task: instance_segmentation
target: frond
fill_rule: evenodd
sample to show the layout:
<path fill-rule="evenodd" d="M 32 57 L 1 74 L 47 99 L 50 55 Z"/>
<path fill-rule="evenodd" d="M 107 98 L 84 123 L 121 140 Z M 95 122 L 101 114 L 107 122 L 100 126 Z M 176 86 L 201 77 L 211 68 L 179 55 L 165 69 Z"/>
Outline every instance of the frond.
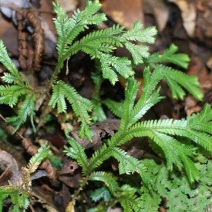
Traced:
<path fill-rule="evenodd" d="M 76 160 L 78 164 L 82 167 L 84 173 L 86 173 L 86 171 L 88 164 L 88 159 L 85 153 L 85 150 L 84 149 L 75 139 L 71 138 L 68 141 L 68 142 L 71 147 L 67 147 L 66 145 L 64 152 L 66 153 L 66 155 Z"/>
<path fill-rule="evenodd" d="M 145 169 L 144 165 L 140 161 L 126 153 L 124 150 L 115 147 L 110 150 L 110 152 L 111 156 L 115 158 L 119 163 L 119 173 L 122 174 L 131 174 L 135 172 L 139 173 L 142 177 L 142 173 L 146 170 Z"/>
<path fill-rule="evenodd" d="M 157 53 L 152 54 L 148 59 L 148 62 L 150 65 L 156 63 L 162 63 L 167 62 L 172 63 L 186 69 L 188 66 L 190 60 L 187 54 L 177 53 L 176 52 L 178 51 L 178 47 L 173 44 L 170 44 L 172 45 L 161 54 Z"/>
<path fill-rule="evenodd" d="M 94 99 L 92 102 L 93 106 L 92 115 L 92 119 L 96 122 L 101 122 L 105 120 L 106 118 L 106 116 L 102 107 L 101 102 L 96 102 Z"/>
<path fill-rule="evenodd" d="M 9 84 L 15 83 L 16 79 L 16 77 L 10 73 L 5 73 L 3 74 L 5 75 L 0 78 L 5 82 Z"/>
<path fill-rule="evenodd" d="M 144 58 L 148 58 L 150 54 L 149 53 L 149 48 L 146 46 L 140 45 L 136 45 L 132 43 L 128 42 L 127 43 L 126 41 L 125 46 L 129 51 L 131 54 L 135 65 L 142 64 Z"/>
<path fill-rule="evenodd" d="M 67 14 L 62 10 L 61 6 L 57 3 L 53 3 L 54 9 L 58 17 L 54 19 L 56 30 L 58 34 L 59 38 L 57 46 L 62 48 L 66 46 L 67 44 L 71 45 L 72 42 L 79 34 L 81 32 L 89 25 L 94 25 L 92 24 L 98 25 L 102 23 L 102 22 L 106 20 L 105 14 L 99 13 L 101 14 L 96 14 L 101 7 L 101 5 L 98 1 L 94 2 L 88 1 L 88 3 L 84 10 L 82 11 L 77 10 L 73 15 L 72 18 L 68 18 Z M 63 51 L 59 51 L 60 54 Z"/>
<path fill-rule="evenodd" d="M 115 25 L 115 26 L 105 29 L 92 32 L 85 36 L 81 39 L 80 40 L 75 42 L 73 45 L 66 49 L 66 56 L 64 57 L 68 58 L 72 55 L 77 53 L 78 51 L 82 51 L 88 54 L 93 58 L 97 58 L 99 57 L 99 53 L 101 52 L 110 53 L 113 48 L 122 46 L 122 44 L 118 36 L 117 35 L 121 33 L 123 31 L 123 27 L 119 26 L 120 25 Z M 106 48 L 107 46 L 108 50 L 104 49 L 103 51 L 104 46 Z"/>
<path fill-rule="evenodd" d="M 9 85 L 2 86 L 4 85 L 0 86 L 0 103 L 3 104 L 7 104 L 11 107 L 13 107 L 17 104 L 19 97 L 23 95 L 27 95 L 29 92 L 29 87 L 25 86 L 13 85 L 7 86 Z"/>
<path fill-rule="evenodd" d="M 107 100 L 102 101 L 103 104 L 107 106 L 109 110 L 112 110 L 110 111 L 118 117 L 121 118 L 123 110 L 123 103 L 121 102 L 117 102 L 113 100 L 109 99 L 105 99 Z"/>
<path fill-rule="evenodd" d="M 206 129 L 206 133 L 197 131 L 193 126 L 189 126 L 188 121 L 184 120 L 172 120 L 166 119 L 168 120 L 147 121 L 136 124 L 129 129 L 127 133 L 120 135 L 117 133 L 114 137 L 111 143 L 118 141 L 117 145 L 120 145 L 133 138 L 134 137 L 148 137 L 159 146 L 160 146 L 163 151 L 167 161 L 168 166 L 171 170 L 174 163 L 178 168 L 182 167 L 181 161 L 185 168 L 187 174 L 191 182 L 199 179 L 198 173 L 189 157 L 191 157 L 194 153 L 191 147 L 181 143 L 176 140 L 173 136 L 179 136 L 188 138 L 194 142 L 200 145 L 209 151 L 212 151 L 212 147 L 211 143 L 212 141 L 212 137 L 208 133 L 208 128 Z M 207 105 L 202 113 L 204 117 L 205 111 L 209 111 L 209 107 Z M 204 122 L 204 127 L 206 124 Z M 209 121 L 209 125 L 211 124 Z"/>
<path fill-rule="evenodd" d="M 88 1 L 88 3 L 85 9 L 86 10 L 81 11 L 77 10 L 73 15 L 72 18 L 68 18 L 67 14 L 62 10 L 61 6 L 57 3 L 53 3 L 54 9 L 57 15 L 57 18 L 53 19 L 55 24 L 55 26 L 58 36 L 57 48 L 58 54 L 58 63 L 56 69 L 57 74 L 62 67 L 63 63 L 67 58 L 64 55 L 67 50 L 72 43 L 75 38 L 89 25 L 94 25 L 92 24 L 98 25 L 102 23 L 102 22 L 106 20 L 105 14 L 99 13 L 101 14 L 96 14 L 102 5 L 97 1 L 93 2 L 92 1 Z"/>
<path fill-rule="evenodd" d="M 49 150 L 49 146 L 47 141 L 45 144 L 38 149 L 37 153 L 33 156 L 32 157 L 29 162 L 27 168 L 29 169 L 30 173 L 32 173 L 37 170 L 38 167 L 43 160 L 47 158 L 50 153 Z"/>
<path fill-rule="evenodd" d="M 15 124 L 15 126 L 16 126 L 14 131 L 16 131 L 20 126 L 22 124 L 26 121 L 29 116 L 31 119 L 31 123 L 33 120 L 33 118 L 35 114 L 34 109 L 35 111 L 35 102 L 36 98 L 35 94 L 30 94 L 28 95 L 27 95 L 22 103 L 18 112 L 17 116 L 15 116 L 7 118 L 7 122 Z"/>
<path fill-rule="evenodd" d="M 100 67 L 99 61 L 95 61 L 96 63 L 96 68 L 95 72 L 93 72 L 91 73 L 91 77 L 93 81 L 95 88 L 93 89 L 95 89 L 92 97 L 95 99 L 98 98 L 99 100 L 99 94 L 101 87 L 102 84 L 104 80 L 101 74 L 101 69 L 100 71 L 101 65 Z"/>
<path fill-rule="evenodd" d="M 79 21 L 83 21 L 83 22 L 87 27 L 88 23 L 90 25 L 94 25 L 92 24 L 98 25 L 102 23 L 102 22 L 106 20 L 105 14 L 99 13 L 101 14 L 95 14 L 100 10 L 101 6 L 102 5 L 98 2 L 100 1 L 92 1 L 88 0 L 85 9 L 81 12 L 80 16 Z M 102 16 L 99 16 L 100 15 Z"/>
<path fill-rule="evenodd" d="M 193 162 L 191 161 L 189 157 L 193 156 L 194 152 L 191 146 L 187 146 L 178 142 L 177 140 L 172 137 L 165 134 L 160 133 L 156 132 L 153 138 L 149 136 L 158 146 L 160 146 L 163 151 L 167 161 L 168 168 L 171 170 L 173 169 L 173 164 L 177 166 L 180 169 L 182 169 L 182 163 L 190 182 L 198 181 L 199 179 L 199 173 Z"/>
<path fill-rule="evenodd" d="M 24 81 L 22 79 L 22 78 L 19 73 L 17 68 L 14 64 L 10 58 L 8 54 L 5 46 L 4 45 L 2 40 L 0 40 L 0 61 L 9 71 L 15 78 L 16 76 L 16 80 Z"/>
<path fill-rule="evenodd" d="M 6 188 L 2 186 L 0 188 L 0 211 L 3 211 L 3 203 L 4 201 L 9 195 L 8 189 L 4 189 Z"/>
<path fill-rule="evenodd" d="M 199 113 L 193 114 L 192 115 L 188 117 L 188 126 L 193 130 L 206 133 L 209 135 L 211 135 L 212 133 L 211 131 L 212 127 L 212 110 L 210 105 L 209 104 L 205 104 L 203 108 Z"/>
<path fill-rule="evenodd" d="M 148 66 L 147 68 L 145 68 L 143 73 L 144 83 L 142 91 L 141 99 L 140 97 L 139 102 L 141 102 L 137 105 L 141 105 L 145 103 L 151 96 L 156 87 L 159 82 L 163 77 L 162 77 L 160 72 L 154 71 L 152 74 L 149 68 Z"/>
<path fill-rule="evenodd" d="M 178 98 L 183 99 L 185 95 L 185 90 L 184 92 L 183 88 L 193 95 L 196 99 L 200 100 L 203 98 L 203 94 L 199 87 L 199 85 L 198 78 L 195 76 L 191 76 L 184 74 L 184 73 L 166 66 L 160 65 L 154 65 L 154 72 L 160 72 L 160 73 L 166 81 L 171 90 L 172 95 L 174 98 Z"/>
<path fill-rule="evenodd" d="M 97 171 L 99 172 L 95 172 L 91 173 L 88 179 L 92 181 L 100 181 L 104 183 L 109 189 L 111 193 L 115 196 L 116 195 L 116 191 L 119 189 L 119 186 L 117 182 L 115 177 L 110 173 L 108 173 L 101 171 Z"/>
<path fill-rule="evenodd" d="M 138 91 L 139 83 L 132 79 L 129 79 L 127 82 L 125 90 L 125 100 L 123 104 L 123 111 L 121 119 L 120 128 L 121 130 L 126 131 L 131 117 L 131 112 L 133 108 L 135 99 L 136 99 L 137 91 Z"/>
<path fill-rule="evenodd" d="M 128 80 L 128 84 L 125 91 L 125 99 L 124 103 L 120 104 L 122 105 L 121 112 L 122 110 L 121 119 L 122 117 L 121 122 L 120 129 L 125 130 L 131 126 L 136 122 L 153 106 L 163 98 L 159 96 L 159 89 L 153 91 L 160 78 L 158 75 L 153 73 L 151 74 L 149 70 L 146 69 L 144 72 L 144 76 L 145 84 L 144 82 L 143 92 L 141 97 L 135 105 L 135 102 L 134 104 L 139 85 L 139 83 L 134 80 Z M 149 84 L 152 85 L 151 89 L 149 88 Z"/>
<path fill-rule="evenodd" d="M 58 82 L 56 85 L 54 85 L 51 98 L 49 102 L 49 105 L 54 108 L 57 107 L 57 111 L 58 113 L 65 112 L 66 112 L 67 108 L 67 106 L 65 100 L 65 92 L 62 88 Z"/>
<path fill-rule="evenodd" d="M 143 186 L 141 189 L 142 195 L 138 198 L 138 202 L 139 212 L 148 212 L 146 211 L 156 212 L 158 211 L 161 200 L 161 196 L 156 192 L 150 192 L 148 191 L 150 190 Z M 151 176 L 154 178 L 155 178 L 155 175 Z M 156 187 L 155 183 L 154 186 L 155 187 Z"/>
<path fill-rule="evenodd" d="M 131 126 L 144 116 L 148 110 L 156 104 L 162 99 L 164 98 L 159 95 L 160 88 L 154 91 L 153 90 L 151 97 L 150 95 L 148 100 L 147 98 L 145 102 L 143 96 L 139 99 L 139 100 L 135 105 L 132 111 L 131 112 L 131 119 L 129 121 L 129 127 Z"/>
<path fill-rule="evenodd" d="M 110 152 L 107 145 L 105 143 L 101 148 L 101 149 L 95 151 L 90 159 L 87 169 L 87 173 L 92 173 L 93 170 L 99 166 L 106 160 L 111 156 Z"/>
<path fill-rule="evenodd" d="M 139 128 L 139 126 L 144 129 L 147 130 L 151 129 L 151 130 L 170 135 L 177 136 L 185 137 L 200 145 L 209 151 L 212 151 L 212 146 L 211 144 L 212 140 L 211 131 L 209 135 L 207 131 L 208 130 L 206 127 L 206 132 L 202 131 L 200 133 L 197 129 L 196 131 L 195 125 L 190 124 L 189 121 L 185 120 L 176 120 L 166 119 L 168 120 L 164 120 L 148 121 L 142 122 L 136 126 Z M 202 123 L 204 127 L 207 123 L 210 127 L 211 126 L 211 122 L 201 122 L 197 119 L 198 122 L 200 127 Z"/>
<path fill-rule="evenodd" d="M 138 200 L 136 193 L 136 189 L 126 184 L 121 187 L 120 195 L 119 193 L 120 197 L 117 199 L 121 202 L 120 203 L 124 210 L 125 211 L 127 212 L 140 211 L 139 207 L 138 206 L 139 201 L 138 203 L 139 198 Z"/>
<path fill-rule="evenodd" d="M 93 201 L 96 202 L 100 200 L 101 199 L 102 199 L 106 202 L 107 202 L 111 199 L 111 195 L 109 190 L 105 187 L 100 187 L 102 188 L 96 189 L 96 190 L 92 192 L 90 196 Z"/>
<path fill-rule="evenodd" d="M 24 210 L 28 208 L 29 204 L 29 199 L 28 195 L 24 192 L 19 192 L 23 189 L 21 187 L 17 186 L 13 186 L 8 185 L 10 186 L 1 186 L 0 189 L 0 211 L 3 211 L 3 202 L 6 198 L 10 196 L 12 204 L 13 204 L 12 208 L 11 208 L 13 212 Z"/>
<path fill-rule="evenodd" d="M 48 104 L 54 108 L 57 107 L 57 109 L 58 113 L 65 112 L 66 112 L 66 107 L 65 98 L 71 104 L 75 114 L 79 117 L 79 121 L 81 121 L 88 124 L 90 123 L 90 117 L 88 113 L 91 109 L 91 102 L 87 99 L 84 98 L 78 94 L 74 88 L 68 85 L 62 81 L 58 81 L 56 85 L 54 85 L 53 89 L 53 93 L 51 98 Z"/>
<path fill-rule="evenodd" d="M 143 27 L 139 21 L 138 21 L 134 23 L 133 27 L 122 35 L 121 38 L 128 41 L 136 41 L 145 42 L 150 44 L 154 43 L 155 39 L 155 37 L 154 37 L 157 33 L 157 31 L 155 27 L 148 27 L 144 29 L 143 28 Z"/>
<path fill-rule="evenodd" d="M 134 73 L 133 69 L 132 71 L 131 61 L 126 58 L 120 58 L 107 54 L 100 54 L 100 59 L 103 76 L 103 78 L 111 80 L 110 81 L 112 85 L 113 83 L 113 85 L 118 81 L 118 77 L 117 73 L 118 73 L 124 77 L 125 79 L 133 75 Z"/>
<path fill-rule="evenodd" d="M 94 85 L 94 89 L 92 97 L 93 110 L 92 111 L 92 117 L 95 123 L 96 122 L 100 122 L 106 119 L 106 116 L 103 110 L 102 105 L 102 101 L 100 97 L 101 86 L 104 80 L 102 76 L 100 68 L 100 64 L 99 61 L 95 60 L 96 64 L 95 63 L 96 68 L 95 72 L 92 72 L 91 77 L 93 81 Z"/>

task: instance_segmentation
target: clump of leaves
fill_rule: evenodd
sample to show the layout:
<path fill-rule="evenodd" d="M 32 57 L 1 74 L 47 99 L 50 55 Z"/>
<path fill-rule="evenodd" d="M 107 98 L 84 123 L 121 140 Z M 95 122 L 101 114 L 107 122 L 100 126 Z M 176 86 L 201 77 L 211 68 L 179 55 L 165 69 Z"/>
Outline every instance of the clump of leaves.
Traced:
<path fill-rule="evenodd" d="M 102 104 L 108 107 L 120 120 L 120 126 L 116 133 L 103 141 L 103 145 L 90 156 L 86 154 L 85 148 L 78 143 L 74 138 L 67 134 L 68 144 L 65 149 L 66 156 L 77 161 L 82 170 L 82 176 L 79 189 L 74 194 L 72 200 L 73 205 L 78 201 L 83 202 L 84 195 L 82 193 L 86 185 L 91 181 L 96 189 L 90 196 L 95 203 L 89 211 L 105 211 L 110 207 L 114 207 L 119 203 L 125 211 L 157 211 L 162 197 L 169 199 L 176 185 L 181 186 L 184 181 L 188 180 L 187 189 L 191 189 L 190 185 L 201 180 L 202 167 L 198 169 L 194 162 L 194 158 L 200 147 L 212 153 L 212 138 L 211 134 L 212 124 L 212 112 L 210 104 L 206 104 L 201 112 L 180 120 L 169 119 L 141 121 L 146 113 L 163 98 L 160 94 L 159 82 L 164 79 L 169 87 L 174 98 L 183 99 L 187 91 L 200 101 L 203 97 L 197 77 L 187 75 L 180 71 L 167 66 L 164 64 L 171 63 L 181 68 L 187 68 L 189 61 L 188 55 L 177 53 L 177 47 L 172 45 L 162 53 L 149 54 L 148 45 L 155 43 L 156 27 L 143 28 L 142 24 L 136 22 L 130 30 L 126 31 L 122 26 L 116 25 L 107 29 L 97 30 L 86 35 L 80 39 L 77 39 L 78 35 L 91 25 L 101 25 L 106 19 L 105 15 L 98 12 L 101 6 L 98 0 L 94 1 L 88 1 L 86 8 L 82 11 L 77 10 L 70 19 L 58 3 L 54 3 L 54 9 L 57 15 L 54 21 L 58 37 L 57 47 L 58 61 L 50 82 L 46 87 L 48 105 L 56 109 L 58 114 L 67 112 L 68 102 L 80 124 L 79 135 L 92 141 L 92 132 L 89 126 L 95 121 L 102 121 L 106 116 L 103 109 Z M 0 60 L 8 70 L 1 79 L 7 84 L 0 86 L 0 102 L 17 108 L 17 115 L 7 118 L 8 122 L 13 122 L 18 128 L 30 117 L 32 122 L 36 114 L 35 109 L 36 102 L 41 93 L 25 82 L 9 57 L 1 40 L 0 47 Z M 92 76 L 95 87 L 93 98 L 89 100 L 79 95 L 76 89 L 59 78 L 59 73 L 63 70 L 64 62 L 80 51 L 86 53 L 99 64 L 98 69 Z M 148 138 L 154 148 L 155 153 L 160 155 L 164 163 L 158 165 L 152 160 L 135 158 L 122 149 L 122 145 L 134 138 Z M 117 102 L 111 99 L 103 100 L 100 95 L 102 82 L 107 79 L 114 85 L 120 75 L 126 80 L 125 97 L 124 102 Z M 141 97 L 136 101 L 139 84 L 134 77 L 133 66 L 138 65 L 143 66 L 143 75 L 144 83 Z M 111 53 L 119 47 L 124 47 L 132 54 L 132 59 L 116 57 Z M 114 158 L 118 163 L 117 172 L 112 169 L 108 171 L 104 171 L 102 164 L 110 159 Z M 167 181 L 167 185 L 154 183 L 161 177 L 167 178 L 171 172 L 174 176 L 171 183 Z M 183 176 L 178 182 L 175 175 L 179 171 Z M 172 201 L 167 201 L 170 212 L 173 207 Z M 135 176 L 136 184 L 129 180 L 131 176 Z M 178 195 L 184 199 L 180 189 Z M 153 204 L 148 204 L 154 198 Z M 138 46 L 137 41 L 143 43 Z M 189 203 L 188 197 L 185 204 Z"/>

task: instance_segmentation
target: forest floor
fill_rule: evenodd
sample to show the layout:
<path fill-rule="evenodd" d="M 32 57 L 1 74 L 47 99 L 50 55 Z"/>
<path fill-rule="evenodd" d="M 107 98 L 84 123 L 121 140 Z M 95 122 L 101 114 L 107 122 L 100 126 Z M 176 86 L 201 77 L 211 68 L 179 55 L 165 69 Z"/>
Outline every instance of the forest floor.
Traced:
<path fill-rule="evenodd" d="M 147 119 L 157 119 L 167 117 L 175 119 L 179 119 L 196 112 L 200 111 L 206 102 L 212 105 L 212 0 L 142 0 L 102 0 L 103 7 L 102 11 L 106 13 L 108 19 L 102 27 L 105 28 L 114 24 L 124 25 L 129 30 L 135 21 L 139 20 L 146 26 L 157 26 L 158 33 L 156 42 L 150 49 L 151 52 L 161 52 L 173 43 L 179 47 L 179 52 L 188 54 L 190 58 L 190 63 L 189 67 L 185 72 L 188 74 L 198 76 L 201 88 L 204 94 L 204 98 L 201 102 L 196 100 L 188 94 L 183 101 L 172 99 L 166 86 L 162 82 L 162 94 L 167 97 L 153 108 L 147 115 Z M 11 1 L 0 1 L 0 7 L 9 8 L 9 12 L 2 11 L 6 13 L 0 15 L 0 36 L 7 48 L 10 56 L 20 69 L 23 64 L 19 63 L 20 47 L 18 41 L 18 33 L 17 18 L 12 14 L 24 7 L 30 6 L 38 17 L 36 21 L 40 21 L 44 30 L 45 48 L 39 71 L 30 76 L 30 83 L 35 83 L 42 86 L 51 75 L 56 64 L 57 55 L 55 48 L 57 38 L 53 22 L 54 13 L 51 0 L 23 0 Z M 43 207 L 49 211 L 64 211 L 70 199 L 70 189 L 73 189 L 79 176 L 75 175 L 70 179 L 65 175 L 60 172 L 59 180 L 61 184 L 60 188 L 52 186 L 48 179 L 40 180 L 33 184 L 34 202 L 35 208 L 31 206 L 31 211 L 43 211 Z M 64 75 L 65 81 L 73 85 L 82 96 L 89 98 L 92 96 L 93 88 L 90 73 L 94 67 L 93 64 L 85 54 L 79 53 L 68 61 L 69 71 L 68 75 Z M 5 123 L 3 119 L 9 115 L 11 111 L 7 106 L 0 106 L 0 113 L 2 117 L 0 121 L 1 133 L 0 148 L 12 156 L 16 162 L 18 167 L 26 166 L 27 162 L 30 157 L 25 150 L 20 144 L 20 138 L 22 135 L 26 137 L 31 136 L 31 129 L 25 126 L 18 136 L 11 135 L 7 137 L 4 133 Z M 43 127 L 36 135 L 36 142 L 42 142 L 42 138 L 48 140 L 51 144 L 51 150 L 62 160 L 67 167 L 63 166 L 63 172 L 66 173 L 72 172 L 66 168 L 74 165 L 67 161 L 62 150 L 66 142 L 59 125 L 53 131 L 50 124 L 47 128 Z M 102 89 L 102 96 L 118 99 L 123 99 L 124 84 L 120 78 L 120 82 L 113 87 L 105 84 Z M 58 0 L 66 12 L 71 16 L 78 7 L 82 10 L 85 6 L 85 0 Z M 118 49 L 115 53 L 116 55 L 129 57 L 129 53 L 122 49 Z M 142 70 L 138 67 L 136 70 L 136 79 L 142 82 Z M 3 170 L 0 171 L 0 185 L 4 185 L 10 177 L 2 177 Z M 0 72 L 1 76 L 4 70 L 1 66 Z M 166 210 L 161 207 L 161 211 Z M 13 17 L 5 17 L 8 15 Z"/>

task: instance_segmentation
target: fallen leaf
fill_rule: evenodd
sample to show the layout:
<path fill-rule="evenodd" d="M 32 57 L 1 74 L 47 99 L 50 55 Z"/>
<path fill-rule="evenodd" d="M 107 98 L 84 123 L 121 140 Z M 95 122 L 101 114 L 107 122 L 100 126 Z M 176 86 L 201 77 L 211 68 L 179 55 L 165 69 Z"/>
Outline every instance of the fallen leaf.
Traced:
<path fill-rule="evenodd" d="M 158 29 L 160 32 L 163 31 L 166 26 L 169 16 L 169 9 L 168 7 L 163 0 L 143 0 L 143 7 L 144 13 L 148 14 L 152 14 L 155 18 L 158 26 Z"/>
<path fill-rule="evenodd" d="M 142 5 L 142 1 L 138 0 L 134 0 L 132 4 L 132 1 L 130 0 L 115 0 L 117 1 L 111 0 L 104 0 L 106 1 L 102 1 L 102 6 L 103 4 L 102 10 L 116 22 L 121 25 L 127 26 L 125 27 L 128 28 L 128 29 L 132 27 L 134 22 L 139 20 L 140 21 L 143 23 Z"/>
<path fill-rule="evenodd" d="M 193 37 L 195 33 L 196 19 L 197 16 L 196 9 L 195 1 L 181 0 L 167 0 L 170 2 L 174 3 L 178 6 L 181 11 L 183 21 L 183 25 L 186 31 L 189 36 Z"/>
<path fill-rule="evenodd" d="M 5 175 L 9 176 L 9 178 L 10 182 L 14 185 L 21 185 L 22 183 L 22 174 L 19 170 L 18 164 L 17 163 L 13 156 L 7 152 L 3 150 L 0 150 L 0 168 L 3 172 L 0 178 L 3 177 L 4 179 Z M 7 173 L 4 173 L 5 172 Z"/>
<path fill-rule="evenodd" d="M 75 11 L 78 3 L 78 0 L 58 0 L 58 2 L 62 7 L 65 12 L 68 12 L 73 11 L 71 12 Z"/>

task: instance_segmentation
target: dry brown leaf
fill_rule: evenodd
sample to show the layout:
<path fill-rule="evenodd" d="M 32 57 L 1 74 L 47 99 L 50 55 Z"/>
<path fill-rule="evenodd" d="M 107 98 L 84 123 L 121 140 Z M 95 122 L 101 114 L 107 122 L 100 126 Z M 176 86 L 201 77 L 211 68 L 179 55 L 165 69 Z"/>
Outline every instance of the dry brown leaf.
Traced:
<path fill-rule="evenodd" d="M 158 29 L 160 32 L 163 31 L 167 23 L 169 15 L 169 10 L 167 6 L 163 0 L 143 0 L 143 7 L 144 13 L 148 14 L 152 14 L 155 18 L 158 26 Z"/>
<path fill-rule="evenodd" d="M 8 180 L 14 185 L 21 185 L 22 183 L 22 174 L 19 170 L 18 164 L 17 163 L 13 156 L 7 152 L 3 150 L 0 150 L 0 168 L 3 172 L 0 178 L 5 174 L 4 171 L 8 173 L 6 174 L 10 174 L 10 178 Z"/>
<path fill-rule="evenodd" d="M 53 212 L 57 212 L 61 211 L 57 209 L 55 205 L 54 198 L 55 192 L 52 188 L 45 184 L 41 185 L 43 186 L 37 185 L 33 186 L 32 189 L 31 196 L 34 198 L 31 198 L 31 205 L 36 205 L 37 203 L 42 204 L 42 207 L 46 209 L 45 211 Z"/>
<path fill-rule="evenodd" d="M 183 25 L 186 31 L 189 36 L 193 37 L 195 33 L 196 19 L 197 14 L 196 12 L 196 8 L 195 1 L 185 0 L 167 0 L 170 2 L 174 3 L 178 6 L 181 11 L 183 21 Z"/>
<path fill-rule="evenodd" d="M 61 171 L 59 173 L 60 177 L 59 175 L 60 182 L 61 181 L 66 185 L 69 187 L 76 188 L 79 186 L 79 181 L 81 176 L 77 170 L 79 166 L 78 165 L 76 162 L 65 158 L 63 162 L 63 165 Z"/>
<path fill-rule="evenodd" d="M 117 1 L 111 0 L 104 0 L 106 1 L 102 1 L 102 6 L 103 4 L 102 10 L 116 22 L 119 24 L 126 26 L 126 28 L 130 28 L 132 27 L 134 22 L 137 21 L 141 21 L 143 24 L 143 15 L 141 9 L 142 11 L 142 1 L 138 0 L 132 0 L 134 1 L 128 0 L 115 0 Z"/>
<path fill-rule="evenodd" d="M 102 144 L 102 139 L 107 136 L 110 135 L 111 137 L 114 133 L 114 132 L 118 130 L 120 123 L 121 122 L 117 119 L 108 119 L 104 121 L 91 126 L 92 134 L 93 132 L 92 142 L 91 142 L 86 138 L 80 138 L 78 135 L 78 131 L 76 130 L 71 132 L 72 136 L 85 148 L 87 149 L 93 147 L 91 148 L 98 149 Z"/>
<path fill-rule="evenodd" d="M 73 11 L 71 12 L 75 11 L 78 3 L 78 0 L 58 0 L 58 2 L 62 7 L 65 12 L 68 12 Z"/>

